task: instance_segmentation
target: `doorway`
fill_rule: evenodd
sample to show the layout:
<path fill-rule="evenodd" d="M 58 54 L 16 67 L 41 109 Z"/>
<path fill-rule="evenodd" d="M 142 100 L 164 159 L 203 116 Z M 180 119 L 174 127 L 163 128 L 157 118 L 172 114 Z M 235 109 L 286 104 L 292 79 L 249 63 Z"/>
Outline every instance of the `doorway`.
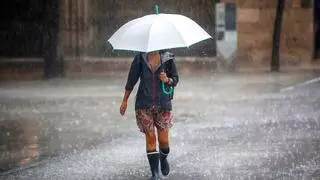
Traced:
<path fill-rule="evenodd" d="M 43 25 L 45 14 L 45 4 L 40 0 L 11 0 L 9 1 L 1 1 L 0 10 L 1 14 L 0 35 L 1 40 L 0 43 L 0 56 L 3 57 L 13 58 L 24 57 L 42 57 L 42 39 Z"/>

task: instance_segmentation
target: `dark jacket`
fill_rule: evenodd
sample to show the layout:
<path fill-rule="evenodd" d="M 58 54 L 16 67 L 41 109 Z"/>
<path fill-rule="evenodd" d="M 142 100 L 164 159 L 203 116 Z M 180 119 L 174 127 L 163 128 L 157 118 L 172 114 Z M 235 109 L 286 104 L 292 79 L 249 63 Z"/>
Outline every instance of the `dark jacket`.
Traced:
<path fill-rule="evenodd" d="M 168 52 L 160 53 L 162 64 L 160 64 L 157 70 L 153 73 L 150 67 L 148 62 L 146 53 L 140 53 L 135 56 L 130 68 L 127 81 L 125 88 L 126 90 L 130 90 L 132 91 L 140 77 L 140 82 L 138 90 L 136 96 L 135 109 L 144 109 L 154 107 L 158 107 L 165 110 L 172 110 L 172 105 L 171 101 L 173 96 L 165 94 L 162 90 L 161 81 L 159 77 L 160 73 L 164 69 L 168 77 L 173 79 L 173 83 L 170 85 L 166 84 L 166 87 L 172 86 L 173 88 L 178 84 L 179 78 L 175 62 L 174 54 Z"/>

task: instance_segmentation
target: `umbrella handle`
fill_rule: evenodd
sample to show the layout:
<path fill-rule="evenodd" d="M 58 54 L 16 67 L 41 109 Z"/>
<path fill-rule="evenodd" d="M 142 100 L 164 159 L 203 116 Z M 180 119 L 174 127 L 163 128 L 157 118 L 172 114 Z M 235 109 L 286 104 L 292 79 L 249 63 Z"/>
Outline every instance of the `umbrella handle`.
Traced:
<path fill-rule="evenodd" d="M 165 84 L 162 80 L 162 90 L 165 94 L 169 95 L 172 94 L 173 90 L 173 89 L 170 85 L 170 90 L 168 91 L 167 92 L 165 88 Z"/>
<path fill-rule="evenodd" d="M 159 7 L 157 3 L 155 6 L 156 13 L 158 16 L 159 12 Z"/>

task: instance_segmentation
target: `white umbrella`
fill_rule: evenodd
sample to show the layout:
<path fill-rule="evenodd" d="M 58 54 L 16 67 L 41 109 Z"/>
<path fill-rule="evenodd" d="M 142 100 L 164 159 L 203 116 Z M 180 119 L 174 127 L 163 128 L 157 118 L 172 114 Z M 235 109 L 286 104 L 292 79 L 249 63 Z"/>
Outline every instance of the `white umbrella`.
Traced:
<path fill-rule="evenodd" d="M 150 52 L 165 49 L 177 48 L 184 47 L 188 47 L 194 44 L 212 37 L 195 22 L 189 18 L 185 16 L 176 14 L 164 14 L 153 14 L 144 16 L 133 20 L 125 24 L 113 34 L 109 40 L 108 40 L 114 49 L 123 50 L 129 50 L 143 52 Z"/>

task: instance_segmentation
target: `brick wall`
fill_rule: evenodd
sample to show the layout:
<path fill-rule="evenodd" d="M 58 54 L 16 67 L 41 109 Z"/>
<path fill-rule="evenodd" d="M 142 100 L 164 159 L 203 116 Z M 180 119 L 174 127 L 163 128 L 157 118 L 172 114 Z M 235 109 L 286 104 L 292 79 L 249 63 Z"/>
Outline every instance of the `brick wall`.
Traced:
<path fill-rule="evenodd" d="M 269 68 L 271 60 L 272 50 L 273 31 L 277 4 L 277 0 L 237 0 L 237 22 L 238 38 L 237 61 L 236 63 L 238 68 Z M 306 8 L 302 8 L 300 2 L 302 0 L 286 0 L 285 8 L 283 16 L 280 49 L 280 66 L 284 67 L 289 66 L 299 66 L 308 63 L 312 60 L 313 50 L 313 7 Z"/>

